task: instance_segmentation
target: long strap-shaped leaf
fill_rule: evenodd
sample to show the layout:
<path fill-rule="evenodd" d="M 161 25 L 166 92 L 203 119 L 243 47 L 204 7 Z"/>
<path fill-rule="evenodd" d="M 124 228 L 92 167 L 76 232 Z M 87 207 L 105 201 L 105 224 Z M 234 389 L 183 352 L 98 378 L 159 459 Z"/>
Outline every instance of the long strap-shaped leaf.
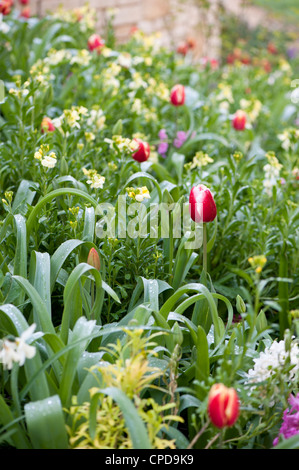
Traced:
<path fill-rule="evenodd" d="M 68 440 L 62 406 L 58 395 L 54 395 L 42 400 L 26 404 L 24 408 L 28 432 L 34 449 L 68 449 Z"/>
<path fill-rule="evenodd" d="M 1 313 L 10 321 L 11 327 L 9 331 L 11 334 L 20 336 L 29 326 L 23 315 L 18 308 L 11 304 L 7 304 L 0 307 L 0 315 Z M 45 397 L 49 395 L 49 390 L 47 381 L 44 370 L 39 375 L 34 382 L 28 390 L 32 400 L 37 400 Z M 26 360 L 24 365 L 27 382 L 33 377 L 35 373 L 41 369 L 42 363 L 40 356 L 37 350 L 35 356 L 29 360 Z M 0 316 L 0 325 L 1 323 L 1 315 Z"/>
<path fill-rule="evenodd" d="M 60 270 L 68 257 L 75 249 L 84 244 L 86 244 L 89 249 L 94 245 L 91 243 L 80 240 L 74 239 L 70 239 L 61 244 L 53 254 L 51 257 L 51 277 L 50 288 L 52 293 L 57 278 Z"/>
<path fill-rule="evenodd" d="M 27 220 L 27 235 L 29 240 L 30 235 L 33 228 L 34 223 L 36 222 L 37 216 L 39 212 L 46 204 L 50 202 L 54 199 L 59 196 L 66 195 L 72 195 L 80 197 L 84 199 L 90 203 L 93 207 L 97 207 L 97 201 L 93 198 L 87 193 L 81 190 L 73 188 L 59 188 L 61 189 L 54 190 L 49 193 L 45 196 L 41 198 L 33 209 L 29 216 Z"/>
<path fill-rule="evenodd" d="M 34 308 L 34 312 L 36 313 L 35 320 L 38 326 L 43 332 L 48 333 L 54 333 L 55 335 L 55 330 L 49 314 L 48 310 L 44 301 L 40 295 L 37 291 L 34 286 L 31 285 L 29 281 L 21 276 L 12 276 L 24 290 L 30 299 L 32 304 Z"/>
<path fill-rule="evenodd" d="M 165 302 L 160 311 L 160 313 L 166 320 L 173 307 L 179 300 L 183 295 L 191 291 L 195 291 L 200 293 L 204 295 L 208 302 L 214 326 L 215 346 L 220 342 L 224 335 L 223 323 L 221 319 L 218 315 L 217 308 L 214 299 L 212 295 L 207 288 L 207 287 L 202 284 L 190 283 L 180 288 Z"/>
<path fill-rule="evenodd" d="M 67 345 L 68 337 L 68 333 L 71 321 L 79 318 L 81 314 L 82 305 L 77 300 L 80 293 L 80 287 L 79 283 L 82 277 L 87 275 L 91 271 L 95 278 L 96 289 L 98 294 L 102 286 L 102 280 L 99 272 L 94 268 L 86 263 L 82 263 L 77 265 L 70 275 L 66 284 L 64 291 L 64 308 L 62 316 L 60 336 L 63 342 Z"/>
<path fill-rule="evenodd" d="M 123 414 L 127 428 L 133 444 L 134 449 L 152 449 L 146 428 L 137 410 L 132 402 L 123 391 L 115 387 L 107 387 L 109 388 L 99 389 L 99 393 L 96 393 L 92 398 L 91 402 L 90 425 L 90 435 L 95 437 L 96 423 L 96 412 L 100 394 L 104 394 L 112 397 L 114 401 L 116 401 Z"/>

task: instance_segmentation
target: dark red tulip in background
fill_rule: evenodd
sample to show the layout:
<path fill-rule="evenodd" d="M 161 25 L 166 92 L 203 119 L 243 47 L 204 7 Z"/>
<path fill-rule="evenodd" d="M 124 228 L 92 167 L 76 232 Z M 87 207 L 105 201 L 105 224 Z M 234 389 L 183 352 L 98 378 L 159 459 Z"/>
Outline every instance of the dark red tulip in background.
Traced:
<path fill-rule="evenodd" d="M 180 106 L 184 104 L 185 102 L 185 88 L 183 85 L 179 84 L 176 84 L 171 90 L 170 95 L 170 99 L 171 103 L 175 106 Z"/>
<path fill-rule="evenodd" d="M 217 383 L 212 386 L 209 393 L 208 400 L 208 413 L 211 421 L 216 427 L 221 428 L 233 426 L 237 419 L 239 415 L 239 401 L 237 393 L 234 388 L 229 388 L 224 385 L 220 383 Z"/>
<path fill-rule="evenodd" d="M 217 210 L 215 202 L 213 196 L 211 192 L 205 185 L 200 184 L 193 187 L 191 190 L 189 198 L 189 210 L 191 218 L 196 222 L 210 222 L 214 220 L 217 214 Z"/>
<path fill-rule="evenodd" d="M 132 155 L 135 160 L 139 162 L 142 162 L 147 161 L 150 155 L 150 147 L 148 143 L 143 141 L 140 139 L 136 138 L 135 141 L 138 142 L 139 146 L 138 150 Z"/>

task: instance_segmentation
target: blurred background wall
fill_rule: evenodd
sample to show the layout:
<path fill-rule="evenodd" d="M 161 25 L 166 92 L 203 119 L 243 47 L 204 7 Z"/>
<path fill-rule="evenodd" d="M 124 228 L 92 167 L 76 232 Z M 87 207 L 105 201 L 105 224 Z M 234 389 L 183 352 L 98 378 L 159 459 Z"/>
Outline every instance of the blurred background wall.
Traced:
<path fill-rule="evenodd" d="M 200 0 L 89 0 L 88 2 L 80 0 L 30 0 L 30 7 L 32 14 L 44 15 L 49 11 L 55 11 L 61 5 L 66 9 L 72 9 L 82 7 L 87 3 L 97 11 L 97 31 L 100 33 L 104 26 L 107 16 L 111 13 L 111 9 L 115 10 L 114 24 L 116 37 L 120 41 L 126 41 L 132 29 L 136 27 L 148 34 L 155 32 L 161 32 L 161 41 L 167 46 L 177 47 L 181 43 L 190 38 L 194 39 L 196 44 L 195 53 L 200 56 L 207 55 L 215 58 L 219 52 L 219 36 L 217 15 L 219 0 L 212 0 L 208 2 Z"/>

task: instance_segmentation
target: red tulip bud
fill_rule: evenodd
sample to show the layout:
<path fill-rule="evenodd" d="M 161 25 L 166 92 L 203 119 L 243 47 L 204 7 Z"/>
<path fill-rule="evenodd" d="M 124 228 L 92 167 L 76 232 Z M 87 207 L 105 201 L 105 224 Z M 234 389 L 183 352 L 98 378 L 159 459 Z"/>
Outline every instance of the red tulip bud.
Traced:
<path fill-rule="evenodd" d="M 240 131 L 244 130 L 246 125 L 247 117 L 245 112 L 241 110 L 238 110 L 235 114 L 232 123 L 233 127 L 237 130 Z"/>
<path fill-rule="evenodd" d="M 99 54 L 104 45 L 104 43 L 102 39 L 99 35 L 95 34 L 94 34 L 90 36 L 88 40 L 88 47 L 90 51 L 97 50 L 97 51 Z"/>
<path fill-rule="evenodd" d="M 31 0 L 20 0 L 20 2 L 22 5 L 26 5 L 30 3 L 28 2 Z"/>
<path fill-rule="evenodd" d="M 179 84 L 176 84 L 171 90 L 170 95 L 170 99 L 171 103 L 175 106 L 180 106 L 184 104 L 185 100 L 185 88 L 183 85 Z"/>
<path fill-rule="evenodd" d="M 217 214 L 217 210 L 215 202 L 213 196 L 211 192 L 205 185 L 200 184 L 193 187 L 191 190 L 189 198 L 189 210 L 191 218 L 196 222 L 210 222 L 214 220 Z"/>
<path fill-rule="evenodd" d="M 47 117 L 45 117 L 42 119 L 41 126 L 41 131 L 42 133 L 47 132 L 52 132 L 56 129 L 55 128 L 51 119 Z"/>
<path fill-rule="evenodd" d="M 220 428 L 233 426 L 237 419 L 239 415 L 239 401 L 237 393 L 234 388 L 227 388 L 224 384 L 218 383 L 212 386 L 209 393 L 208 398 L 208 411 L 211 421 L 216 427 Z"/>
<path fill-rule="evenodd" d="M 88 255 L 87 262 L 90 265 L 95 268 L 99 271 L 101 266 L 99 254 L 95 248 L 91 248 Z"/>
<path fill-rule="evenodd" d="M 270 42 L 267 47 L 268 52 L 271 54 L 277 54 L 278 52 L 278 51 L 274 43 Z"/>
<path fill-rule="evenodd" d="M 188 52 L 189 48 L 187 43 L 184 43 L 180 44 L 177 48 L 177 53 L 182 54 L 180 55 L 186 56 L 186 55 Z"/>
<path fill-rule="evenodd" d="M 150 155 L 150 147 L 148 143 L 143 141 L 140 139 L 137 138 L 133 140 L 139 144 L 139 148 L 138 149 L 132 156 L 136 161 L 141 162 L 147 161 Z"/>
<path fill-rule="evenodd" d="M 30 18 L 31 12 L 30 13 L 30 8 L 28 7 L 26 7 L 21 11 L 20 16 L 27 19 Z"/>

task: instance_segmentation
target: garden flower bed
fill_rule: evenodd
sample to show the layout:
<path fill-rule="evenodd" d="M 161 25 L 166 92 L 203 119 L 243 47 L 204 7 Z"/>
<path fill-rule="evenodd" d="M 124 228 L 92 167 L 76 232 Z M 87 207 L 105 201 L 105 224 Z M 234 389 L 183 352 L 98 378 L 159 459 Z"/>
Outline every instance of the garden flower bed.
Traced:
<path fill-rule="evenodd" d="M 0 400 L 1 446 L 18 449 L 240 449 L 299 448 L 299 316 L 298 223 L 299 219 L 298 100 L 296 76 L 299 60 L 287 57 L 285 43 L 268 42 L 257 48 L 233 47 L 223 59 L 192 62 L 192 43 L 175 53 L 162 48 L 157 33 L 149 37 L 136 29 L 126 44 L 116 45 L 111 23 L 102 38 L 96 34 L 93 12 L 87 7 L 38 19 L 21 17 L 0 0 L 0 80 L 0 145 L 1 175 L 0 330 L 1 393 Z"/>

